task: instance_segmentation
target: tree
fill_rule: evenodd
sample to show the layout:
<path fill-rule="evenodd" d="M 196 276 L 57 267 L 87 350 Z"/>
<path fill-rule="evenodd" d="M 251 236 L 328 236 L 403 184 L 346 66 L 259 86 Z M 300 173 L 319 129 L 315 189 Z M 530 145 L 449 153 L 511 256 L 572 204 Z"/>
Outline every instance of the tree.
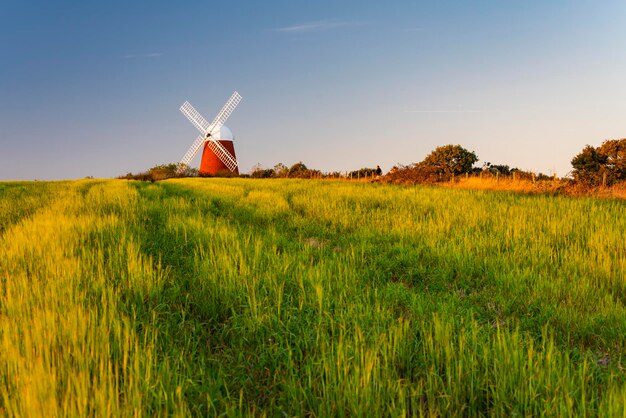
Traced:
<path fill-rule="evenodd" d="M 573 175 L 576 180 L 584 184 L 593 186 L 602 184 L 609 185 L 626 180 L 626 139 L 618 139 L 614 140 L 606 140 L 600 147 L 586 146 L 583 151 L 574 157 L 571 162 L 573 169 Z"/>
<path fill-rule="evenodd" d="M 602 145 L 596 151 L 605 159 L 605 163 L 607 175 L 607 183 L 610 184 L 626 180 L 626 139 L 619 139 L 615 140 L 610 140 L 604 141 Z"/>
<path fill-rule="evenodd" d="M 438 147 L 427 156 L 420 164 L 424 166 L 435 168 L 439 175 L 452 176 L 470 172 L 473 165 L 479 160 L 475 153 L 467 150 L 459 145 L 446 145 Z"/>
<path fill-rule="evenodd" d="M 573 173 L 575 180 L 588 185 L 594 186 L 602 184 L 604 172 L 605 172 L 606 156 L 598 152 L 596 148 L 587 144 L 582 152 L 575 156 L 571 161 L 572 167 L 574 168 Z"/>
<path fill-rule="evenodd" d="M 277 163 L 273 169 L 275 178 L 276 177 L 286 177 L 289 171 L 288 167 L 285 164 L 281 163 Z"/>
<path fill-rule="evenodd" d="M 288 171 L 288 177 L 291 178 L 306 178 L 310 177 L 309 170 L 305 164 L 301 162 L 298 162 L 291 166 Z"/>

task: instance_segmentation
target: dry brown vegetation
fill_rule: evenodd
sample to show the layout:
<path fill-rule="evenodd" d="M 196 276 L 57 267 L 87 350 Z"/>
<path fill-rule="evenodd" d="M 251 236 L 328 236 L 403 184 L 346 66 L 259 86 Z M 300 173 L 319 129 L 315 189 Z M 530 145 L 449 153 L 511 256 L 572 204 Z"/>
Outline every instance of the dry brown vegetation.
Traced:
<path fill-rule="evenodd" d="M 417 184 L 428 185 L 437 185 L 448 188 L 453 188 L 508 191 L 522 193 L 531 193 L 554 194 L 574 196 L 590 196 L 602 198 L 626 198 L 626 183 L 620 183 L 610 186 L 592 186 L 575 181 L 571 179 L 544 176 L 540 179 L 536 175 L 534 180 L 525 176 L 501 176 L 481 174 L 470 174 L 447 179 L 443 181 L 437 181 L 436 177 L 432 176 L 422 181 L 417 181 L 411 177 L 403 178 L 402 173 L 391 173 L 385 176 L 371 181 L 396 184 L 413 185 Z"/>

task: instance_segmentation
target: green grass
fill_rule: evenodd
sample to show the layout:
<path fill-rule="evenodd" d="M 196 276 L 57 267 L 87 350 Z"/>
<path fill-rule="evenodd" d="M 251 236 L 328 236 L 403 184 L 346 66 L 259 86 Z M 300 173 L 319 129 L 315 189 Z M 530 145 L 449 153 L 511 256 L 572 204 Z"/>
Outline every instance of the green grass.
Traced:
<path fill-rule="evenodd" d="M 626 241 L 626 205 L 624 201 L 450 189 L 319 181 L 222 179 L 185 179 L 154 183 L 107 181 L 0 183 L 0 415 L 120 415 L 417 416 L 421 415 L 476 416 L 489 415 L 624 416 L 626 400 Z"/>

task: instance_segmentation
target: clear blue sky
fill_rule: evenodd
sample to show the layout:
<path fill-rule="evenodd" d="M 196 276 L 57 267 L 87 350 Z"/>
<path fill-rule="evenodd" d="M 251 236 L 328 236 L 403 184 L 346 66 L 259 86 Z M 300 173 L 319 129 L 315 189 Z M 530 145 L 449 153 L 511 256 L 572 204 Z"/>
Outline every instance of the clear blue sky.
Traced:
<path fill-rule="evenodd" d="M 0 0 L 0 179 L 53 179 L 115 176 L 179 160 L 195 138 L 197 132 L 177 109 L 187 99 L 210 120 L 235 89 L 244 97 L 227 124 L 233 132 L 241 171 L 248 172 L 257 162 L 268 168 L 279 162 L 289 165 L 299 161 L 324 171 L 342 171 L 380 164 L 383 169 L 419 161 L 438 145 L 457 143 L 476 152 L 480 160 L 565 176 L 573 156 L 587 144 L 598 145 L 605 139 L 626 137 L 626 2 L 620 1 L 356 1 L 154 2 Z"/>

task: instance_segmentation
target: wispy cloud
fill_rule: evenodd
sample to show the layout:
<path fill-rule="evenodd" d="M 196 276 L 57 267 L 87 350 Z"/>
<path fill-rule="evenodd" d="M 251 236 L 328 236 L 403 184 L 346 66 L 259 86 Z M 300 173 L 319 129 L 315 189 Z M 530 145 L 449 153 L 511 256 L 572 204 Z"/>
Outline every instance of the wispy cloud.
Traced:
<path fill-rule="evenodd" d="M 406 110 L 405 113 L 492 113 L 495 111 L 489 110 Z"/>
<path fill-rule="evenodd" d="M 162 56 L 163 54 L 159 52 L 152 52 L 154 53 L 138 54 L 127 54 L 123 56 L 123 58 L 130 59 L 152 58 L 158 58 Z"/>
<path fill-rule="evenodd" d="M 318 32 L 329 30 L 337 28 L 351 26 L 355 26 L 359 24 L 355 22 L 342 21 L 330 20 L 323 20 L 321 21 L 316 21 L 292 25 L 274 29 L 273 30 L 277 32 L 290 33 L 295 33 Z"/>

